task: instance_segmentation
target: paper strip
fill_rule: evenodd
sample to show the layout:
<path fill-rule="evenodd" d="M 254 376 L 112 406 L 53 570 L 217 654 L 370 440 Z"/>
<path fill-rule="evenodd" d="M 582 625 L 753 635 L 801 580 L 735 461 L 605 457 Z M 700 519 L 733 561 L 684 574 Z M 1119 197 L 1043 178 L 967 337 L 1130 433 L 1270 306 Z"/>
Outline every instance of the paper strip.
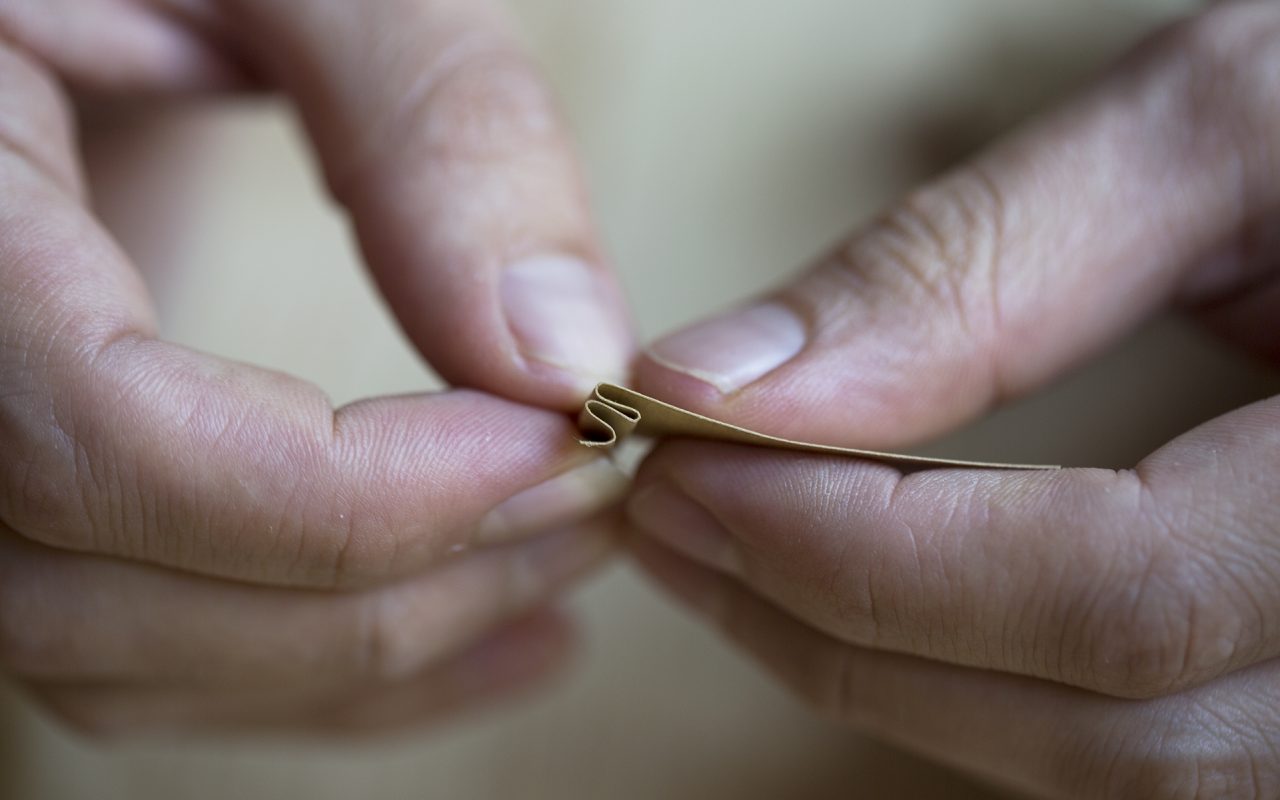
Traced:
<path fill-rule="evenodd" d="M 993 463 L 933 458 L 813 444 L 794 441 L 759 433 L 720 421 L 671 405 L 618 385 L 603 383 L 598 385 L 580 413 L 578 420 L 582 444 L 588 447 L 611 448 L 632 436 L 642 436 L 656 438 L 672 436 L 697 438 L 805 452 L 853 457 L 881 462 L 910 469 L 952 468 L 1016 470 L 1057 470 L 1059 466 Z"/>

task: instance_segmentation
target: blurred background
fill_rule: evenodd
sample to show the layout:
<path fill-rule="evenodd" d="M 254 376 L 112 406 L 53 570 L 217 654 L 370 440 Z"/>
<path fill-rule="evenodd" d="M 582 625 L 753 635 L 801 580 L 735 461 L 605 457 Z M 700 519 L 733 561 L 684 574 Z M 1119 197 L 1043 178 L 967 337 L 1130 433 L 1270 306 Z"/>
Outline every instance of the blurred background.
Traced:
<path fill-rule="evenodd" d="M 649 337 L 773 284 L 914 183 L 936 172 L 1086 79 L 1145 32 L 1195 5 L 1187 0 L 645 0 L 515 0 L 530 42 L 560 90 L 579 137 L 604 236 L 633 299 L 643 334 Z M 574 670 L 556 689 L 521 705 L 420 736 L 352 746 L 248 743 L 93 747 L 62 732 L 6 689 L 0 688 L 0 798 L 160 798 L 563 798 L 988 797 L 994 790 L 817 720 L 700 626 L 685 618 L 620 563 L 572 599 L 586 623 L 586 647 Z M 361 271 L 344 223 L 325 200 L 291 117 L 270 100 L 196 104 L 148 121 L 119 120 L 92 141 L 89 152 L 110 222 L 147 272 L 170 338 L 216 353 L 288 370 L 318 383 L 339 403 L 372 394 L 423 390 L 439 384 L 399 334 Z M 1111 466 L 1129 465 L 1170 435 L 1250 399 L 1280 390 L 1275 380 L 1176 319 L 1152 322 L 1108 356 L 1040 395 L 929 448 L 959 456 Z M 146 213 L 114 213 L 118 200 L 142 199 Z M 183 236 L 154 235 L 179 225 Z"/>

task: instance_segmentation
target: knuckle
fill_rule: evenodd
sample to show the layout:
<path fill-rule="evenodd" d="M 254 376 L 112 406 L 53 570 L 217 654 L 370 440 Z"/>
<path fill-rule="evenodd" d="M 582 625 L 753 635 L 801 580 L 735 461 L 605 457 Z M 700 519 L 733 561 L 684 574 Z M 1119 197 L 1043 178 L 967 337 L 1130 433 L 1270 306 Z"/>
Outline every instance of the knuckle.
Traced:
<path fill-rule="evenodd" d="M 1083 682 L 1086 687 L 1112 696 L 1139 699 L 1161 696 L 1176 691 L 1183 683 L 1182 663 L 1187 645 L 1182 643 L 1186 638 L 1179 624 L 1171 621 L 1162 613 L 1159 618 L 1143 618 L 1129 613 L 1121 622 L 1107 622 L 1090 647 L 1090 657 Z"/>
<path fill-rule="evenodd" d="M 13 457 L 0 460 L 0 518 L 18 534 L 47 545 L 71 549 L 81 549 L 89 545 L 87 533 L 91 528 L 85 512 L 84 499 L 77 480 L 70 472 L 69 465 L 75 463 L 75 443 L 57 430 L 39 437 L 46 443 L 43 447 L 34 442 L 19 444 L 10 450 Z M 5 436 L 1 429 L 8 427 L 0 421 L 0 438 L 12 442 L 18 437 Z"/>
<path fill-rule="evenodd" d="M 377 116 L 354 146 L 348 163 L 338 165 L 330 183 L 334 194 L 349 201 L 363 195 L 371 184 L 400 169 L 407 149 L 434 179 L 447 186 L 479 182 L 495 164 L 503 164 L 501 179 L 511 182 L 511 161 L 517 157 L 531 160 L 530 175 L 541 174 L 549 154 L 561 154 L 550 161 L 552 170 L 569 161 L 568 140 L 563 133 L 552 91 L 526 57 L 500 32 L 484 31 L 460 38 L 436 54 L 421 70 L 423 78 L 404 88 L 397 103 Z"/>
<path fill-rule="evenodd" d="M 440 76 L 425 93 L 420 114 L 414 115 L 423 120 L 427 145 L 431 153 L 450 161 L 481 161 L 504 158 L 548 142 L 559 142 L 558 123 L 549 89 L 526 58 L 503 44 L 492 42 L 488 37 L 460 42 L 453 50 L 453 55 L 440 71 Z"/>
<path fill-rule="evenodd" d="M 0 500 L 3 504 L 0 517 L 19 532 L 56 528 L 64 514 L 65 488 L 57 481 L 50 480 L 49 474 L 30 459 L 19 457 L 0 460 L 0 486 L 4 487 Z"/>
<path fill-rule="evenodd" d="M 1203 572 L 1196 565 L 1185 560 L 1179 547 L 1160 547 L 1125 576 L 1117 594 L 1097 605 L 1086 627 L 1086 671 L 1082 682 L 1086 687 L 1110 695 L 1129 698 L 1149 698 L 1175 693 L 1219 672 L 1231 655 L 1230 645 L 1243 624 L 1239 614 L 1228 604 L 1222 603 L 1206 585 Z"/>
<path fill-rule="evenodd" d="M 103 444 L 104 399 L 83 388 L 84 342 L 96 340 L 90 325 L 76 315 L 42 314 L 58 319 L 39 335 L 48 343 L 8 353 L 0 378 L 13 377 L 11 391 L 0 395 L 0 445 L 9 457 L 0 458 L 0 518 L 22 536 L 47 545 L 74 550 L 93 549 L 105 535 L 111 520 L 124 519 L 124 487 L 116 468 L 120 466 Z"/>
<path fill-rule="evenodd" d="M 1179 800 L 1208 800 L 1212 798 L 1274 798 L 1280 780 L 1275 765 L 1242 735 L 1224 730 L 1220 719 L 1214 714 L 1184 713 L 1166 725 L 1161 725 L 1120 744 L 1122 750 L 1101 760 L 1105 767 L 1089 778 L 1096 783 L 1087 793 L 1105 797 L 1155 797 Z"/>
<path fill-rule="evenodd" d="M 1260 52 L 1258 46 L 1266 44 L 1280 33 L 1280 16 L 1272 3 L 1253 0 L 1237 0 L 1217 4 L 1197 15 L 1173 24 L 1160 35 L 1159 42 L 1172 51 L 1183 53 L 1198 63 L 1234 72 L 1238 70 L 1242 58 Z"/>
<path fill-rule="evenodd" d="M 355 589 L 369 588 L 384 583 L 400 571 L 398 565 L 410 559 L 419 562 L 425 559 L 401 545 L 406 540 L 422 543 L 426 537 L 408 535 L 395 529 L 389 524 L 364 520 L 355 510 L 341 512 L 327 532 L 317 527 L 296 534 L 313 563 L 312 571 L 327 572 L 334 588 Z"/>
<path fill-rule="evenodd" d="M 1158 62 L 1182 78 L 1176 83 L 1186 89 L 1180 96 L 1186 107 L 1186 116 L 1197 122 L 1192 131 L 1221 131 L 1238 141 L 1249 138 L 1270 141 L 1280 117 L 1275 107 L 1273 77 L 1280 66 L 1280 11 L 1273 2 L 1236 1 L 1217 4 L 1199 15 L 1175 24 L 1156 36 L 1153 45 Z"/>
<path fill-rule="evenodd" d="M 987 337 L 999 321 L 998 294 L 1004 209 L 1001 188 L 981 165 L 974 165 L 912 193 L 836 256 L 836 273 L 858 285 L 853 288 L 873 293 L 884 292 L 897 304 L 904 299 L 933 310 L 929 322 Z"/>

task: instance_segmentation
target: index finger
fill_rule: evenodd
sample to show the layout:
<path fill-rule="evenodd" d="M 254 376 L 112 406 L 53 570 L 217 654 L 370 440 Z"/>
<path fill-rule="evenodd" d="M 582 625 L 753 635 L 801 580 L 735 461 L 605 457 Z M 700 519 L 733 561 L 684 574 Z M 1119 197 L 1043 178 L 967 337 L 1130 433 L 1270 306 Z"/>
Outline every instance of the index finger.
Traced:
<path fill-rule="evenodd" d="M 26 536 L 59 547 L 96 552 L 245 580 L 308 586 L 363 584 L 420 569 L 443 553 L 469 542 L 489 509 L 529 489 L 537 502 L 520 502 L 521 514 L 543 522 L 591 508 L 603 499 L 594 489 L 611 479 L 577 450 L 566 419 L 472 392 L 367 400 L 335 411 L 318 388 L 288 376 L 218 359 L 158 341 L 146 290 L 129 263 L 82 205 L 66 107 L 51 77 L 24 56 L 0 47 L 0 186 L 0 422 L 0 520 Z M 512 536 L 522 521 L 506 516 L 502 527 Z"/>
<path fill-rule="evenodd" d="M 1280 479 L 1273 467 L 1280 453 L 1280 397 L 1235 412 L 1182 436 L 1128 471 L 1073 469 L 1043 472 L 940 470 L 903 475 L 888 467 L 856 461 L 687 442 L 664 443 L 643 466 L 628 510 L 639 529 L 678 550 L 735 577 L 804 621 L 854 644 L 971 666 L 1045 678 L 1115 695 L 1140 696 L 1169 693 L 1280 654 L 1280 547 L 1275 532 Z"/>
<path fill-rule="evenodd" d="M 637 389 L 701 413 L 789 438 L 880 448 L 926 439 L 1039 387 L 1091 356 L 1175 298 L 1213 305 L 1260 287 L 1275 262 L 1262 231 L 1274 225 L 1280 164 L 1280 116 L 1267 78 L 1280 71 L 1280 7 L 1272 1 L 1227 2 L 1165 31 L 1072 101 L 1021 128 L 904 200 L 788 285 L 748 307 L 696 324 L 656 343 L 637 365 Z M 1236 330 L 1261 345 L 1269 323 L 1274 351 L 1274 313 L 1257 305 Z"/>
<path fill-rule="evenodd" d="M 500 7 L 491 0 L 382 0 L 354 3 L 343 0 L 224 0 L 227 23 L 258 68 L 296 101 L 334 197 L 348 209 L 371 270 L 408 336 L 446 380 L 529 403 L 568 410 L 576 406 L 598 381 L 622 378 L 632 351 L 628 311 L 597 239 L 571 141 L 549 87 L 519 43 Z"/>

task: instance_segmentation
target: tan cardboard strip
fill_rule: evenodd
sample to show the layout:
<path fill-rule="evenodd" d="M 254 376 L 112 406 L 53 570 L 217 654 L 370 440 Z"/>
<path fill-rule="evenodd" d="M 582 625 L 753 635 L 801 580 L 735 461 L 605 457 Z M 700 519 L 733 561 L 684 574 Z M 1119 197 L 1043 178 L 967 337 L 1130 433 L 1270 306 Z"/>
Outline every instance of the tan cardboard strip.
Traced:
<path fill-rule="evenodd" d="M 578 420 L 582 444 L 589 447 L 609 448 L 634 435 L 656 438 L 671 436 L 697 438 L 814 453 L 847 456 L 877 461 L 910 469 L 953 468 L 1017 470 L 1057 470 L 1059 466 L 992 463 L 932 458 L 804 443 L 759 433 L 709 418 L 663 402 L 622 386 L 603 383 L 598 385 L 580 413 Z"/>

